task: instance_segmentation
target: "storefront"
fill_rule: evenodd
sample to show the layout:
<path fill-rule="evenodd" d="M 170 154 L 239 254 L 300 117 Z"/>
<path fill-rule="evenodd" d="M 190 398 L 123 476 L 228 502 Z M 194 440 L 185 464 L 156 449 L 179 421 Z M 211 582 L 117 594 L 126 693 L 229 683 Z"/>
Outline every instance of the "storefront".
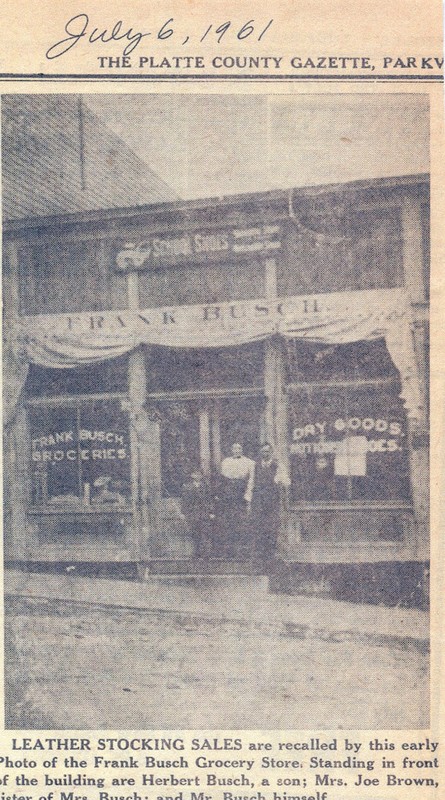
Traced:
<path fill-rule="evenodd" d="M 277 555 L 287 563 L 427 562 L 428 556 L 428 473 L 427 469 L 426 340 L 428 185 L 425 177 L 412 177 L 183 203 L 12 224 L 5 231 L 5 290 L 11 312 L 7 396 L 9 403 L 6 454 L 10 462 L 6 527 L 8 561 L 145 563 L 152 570 L 193 568 L 193 541 L 181 503 L 182 487 L 198 467 L 212 483 L 233 443 L 240 441 L 248 458 L 257 459 L 261 442 L 270 441 L 290 479 L 281 499 L 281 526 Z M 218 525 L 213 521 L 211 533 L 218 558 Z"/>

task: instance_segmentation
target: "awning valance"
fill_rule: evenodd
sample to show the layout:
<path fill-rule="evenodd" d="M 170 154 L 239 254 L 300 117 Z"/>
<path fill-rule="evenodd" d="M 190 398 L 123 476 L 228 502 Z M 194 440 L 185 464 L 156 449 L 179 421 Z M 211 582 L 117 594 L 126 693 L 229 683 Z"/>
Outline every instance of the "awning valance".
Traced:
<path fill-rule="evenodd" d="M 13 360 L 20 364 L 32 363 L 53 368 L 72 368 L 120 356 L 143 344 L 183 348 L 206 348 L 232 346 L 263 340 L 276 335 L 324 344 L 344 344 L 356 341 L 384 338 L 393 361 L 400 374 L 402 385 L 402 395 L 409 416 L 419 419 L 424 415 L 413 341 L 410 307 L 403 289 L 386 289 L 286 297 L 273 300 L 259 299 L 200 305 L 88 313 L 32 316 L 22 318 L 15 329 L 10 349 Z"/>

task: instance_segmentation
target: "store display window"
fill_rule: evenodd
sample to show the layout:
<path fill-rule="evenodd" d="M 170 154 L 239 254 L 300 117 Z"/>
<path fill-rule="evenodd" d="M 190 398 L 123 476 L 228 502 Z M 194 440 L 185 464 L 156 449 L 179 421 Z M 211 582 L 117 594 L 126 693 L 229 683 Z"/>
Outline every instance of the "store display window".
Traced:
<path fill-rule="evenodd" d="M 328 347 L 293 344 L 290 371 L 296 380 L 289 382 L 289 444 L 291 477 L 290 500 L 293 505 L 362 504 L 392 504 L 405 506 L 410 503 L 410 488 L 408 459 L 409 441 L 406 418 L 400 395 L 400 382 L 382 342 Z"/>
<path fill-rule="evenodd" d="M 131 502 L 130 442 L 128 414 L 122 410 L 120 402 L 115 400 L 90 400 L 80 399 L 73 403 L 53 406 L 40 404 L 29 409 L 30 438 L 31 505 L 72 510 L 79 506 L 100 510 L 120 509 Z"/>
<path fill-rule="evenodd" d="M 128 364 L 126 357 L 73 369 L 53 369 L 31 366 L 26 385 L 28 412 L 29 450 L 29 497 L 31 509 L 56 511 L 106 511 L 120 510 L 131 505 L 131 465 L 129 412 L 126 397 Z"/>
<path fill-rule="evenodd" d="M 32 406 L 29 410 L 30 440 L 31 506 L 36 507 L 47 507 L 74 510 L 79 507 L 100 510 L 120 509 L 131 502 L 130 442 L 128 413 L 122 410 L 120 401 L 103 399 L 99 400 L 80 399 L 76 401 L 55 405 L 44 405 Z"/>

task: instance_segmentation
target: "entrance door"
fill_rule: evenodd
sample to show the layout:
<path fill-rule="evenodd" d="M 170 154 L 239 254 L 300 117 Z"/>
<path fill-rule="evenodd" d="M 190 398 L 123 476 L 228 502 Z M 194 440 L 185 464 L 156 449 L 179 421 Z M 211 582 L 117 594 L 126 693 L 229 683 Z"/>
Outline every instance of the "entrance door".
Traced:
<path fill-rule="evenodd" d="M 192 559 L 195 553 L 194 534 L 187 519 L 182 498 L 184 485 L 190 482 L 192 473 L 199 469 L 203 474 L 206 482 L 211 487 L 210 496 L 217 483 L 222 459 L 230 454 L 233 443 L 238 442 L 243 446 L 244 455 L 256 459 L 260 443 L 263 412 L 263 399 L 257 395 L 245 396 L 230 395 L 223 397 L 196 397 L 192 399 L 179 399 L 160 401 L 161 424 L 161 499 L 158 530 L 152 540 L 150 550 L 153 558 L 174 559 Z M 209 518 L 208 538 L 212 543 L 212 554 L 216 559 L 220 555 L 218 545 L 217 524 Z"/>

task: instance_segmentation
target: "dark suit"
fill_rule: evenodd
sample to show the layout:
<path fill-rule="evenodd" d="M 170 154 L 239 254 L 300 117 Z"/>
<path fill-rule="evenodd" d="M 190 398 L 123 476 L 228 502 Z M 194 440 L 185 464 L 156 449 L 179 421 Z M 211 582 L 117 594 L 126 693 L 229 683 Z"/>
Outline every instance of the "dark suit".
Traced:
<path fill-rule="evenodd" d="M 273 459 L 268 462 L 260 460 L 256 462 L 255 471 L 255 481 L 252 500 L 252 513 L 256 542 L 255 550 L 259 558 L 267 560 L 273 557 L 276 550 L 280 521 L 280 489 L 275 480 L 278 469 L 278 463 Z"/>

